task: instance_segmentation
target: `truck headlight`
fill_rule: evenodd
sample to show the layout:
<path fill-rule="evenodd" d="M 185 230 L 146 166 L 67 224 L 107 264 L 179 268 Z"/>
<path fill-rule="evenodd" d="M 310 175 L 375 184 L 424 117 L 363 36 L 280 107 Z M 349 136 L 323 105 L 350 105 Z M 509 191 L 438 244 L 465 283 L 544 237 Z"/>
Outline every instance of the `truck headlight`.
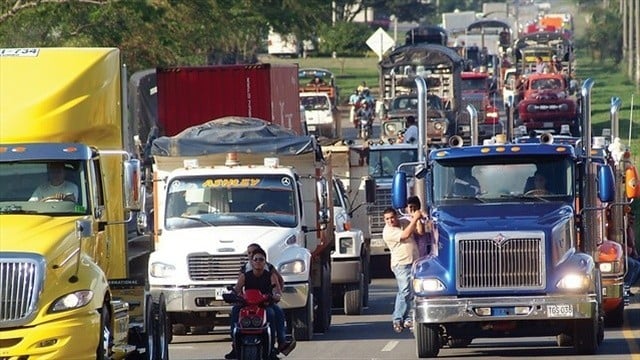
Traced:
<path fill-rule="evenodd" d="M 558 282 L 556 286 L 561 289 L 570 290 L 577 290 L 586 289 L 589 285 L 590 279 L 587 275 L 583 274 L 578 274 L 572 273 L 566 275 Z"/>
<path fill-rule="evenodd" d="M 304 261 L 300 260 L 294 260 L 289 262 L 281 264 L 280 264 L 279 268 L 279 272 L 283 275 L 294 275 L 303 273 L 306 269 L 306 267 Z"/>
<path fill-rule="evenodd" d="M 150 275 L 154 277 L 163 278 L 172 277 L 176 269 L 174 265 L 159 262 L 155 262 L 150 265 Z"/>
<path fill-rule="evenodd" d="M 354 253 L 354 241 L 352 237 L 342 237 L 340 238 L 339 239 L 339 253 L 341 254 Z"/>
<path fill-rule="evenodd" d="M 615 273 L 619 272 L 620 267 L 620 263 L 617 261 L 613 261 L 615 262 L 603 262 L 599 264 L 599 268 L 602 273 Z"/>
<path fill-rule="evenodd" d="M 414 279 L 413 282 L 414 293 L 433 292 L 438 292 L 444 290 L 445 288 L 444 284 L 438 279 L 432 278 L 428 278 L 424 279 Z"/>
<path fill-rule="evenodd" d="M 535 105 L 531 104 L 526 107 L 526 111 L 531 113 L 536 112 L 537 108 Z"/>
<path fill-rule="evenodd" d="M 50 308 L 49 312 L 52 313 L 64 311 L 82 307 L 89 303 L 93 297 L 93 291 L 89 290 L 80 290 L 75 292 L 67 294 L 59 298 L 53 302 Z"/>

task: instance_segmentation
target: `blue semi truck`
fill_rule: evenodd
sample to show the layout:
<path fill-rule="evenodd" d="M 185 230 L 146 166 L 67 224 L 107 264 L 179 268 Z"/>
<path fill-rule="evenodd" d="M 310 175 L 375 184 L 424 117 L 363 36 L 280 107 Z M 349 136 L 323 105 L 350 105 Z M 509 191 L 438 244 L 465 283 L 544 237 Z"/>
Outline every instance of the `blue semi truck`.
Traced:
<path fill-rule="evenodd" d="M 520 143 L 505 140 L 486 145 L 462 146 L 462 142 L 453 142 L 453 146 L 433 150 L 428 154 L 420 154 L 412 175 L 401 171 L 407 164 L 399 166 L 393 182 L 392 198 L 394 207 L 400 210 L 406 206 L 406 179 L 411 176 L 422 177 L 416 184 L 426 184 L 418 196 L 422 196 L 434 223 L 437 244 L 431 254 L 416 261 L 412 269 L 414 296 L 414 330 L 418 358 L 435 357 L 443 346 L 464 347 L 477 338 L 556 336 L 559 346 L 572 345 L 579 354 L 594 354 L 604 337 L 604 312 L 602 308 L 602 287 L 600 270 L 594 260 L 598 241 L 593 216 L 598 215 L 597 202 L 606 203 L 614 200 L 614 180 L 612 168 L 604 163 L 597 167 L 585 165 L 592 164 L 590 131 L 584 131 L 584 138 L 572 145 L 554 143 L 552 134 L 541 134 L 536 142 Z M 593 81 L 587 80 L 583 88 L 584 104 L 588 104 Z M 584 116 L 584 128 L 590 127 L 590 116 Z M 417 78 L 418 89 L 426 88 L 426 84 Z M 589 106 L 585 105 L 584 115 L 590 112 Z"/>

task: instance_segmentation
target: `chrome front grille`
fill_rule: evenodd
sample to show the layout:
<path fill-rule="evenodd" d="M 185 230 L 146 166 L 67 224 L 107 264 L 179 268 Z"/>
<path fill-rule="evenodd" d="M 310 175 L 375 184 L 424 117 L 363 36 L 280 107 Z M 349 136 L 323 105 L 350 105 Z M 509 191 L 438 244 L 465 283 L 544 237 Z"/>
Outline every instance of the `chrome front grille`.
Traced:
<path fill-rule="evenodd" d="M 391 188 L 381 188 L 377 187 L 376 190 L 376 196 L 375 203 L 368 205 L 367 210 L 368 217 L 369 219 L 370 233 L 382 233 L 384 226 L 384 220 L 383 213 L 385 209 L 391 205 Z"/>
<path fill-rule="evenodd" d="M 35 314 L 44 278 L 43 272 L 45 267 L 42 257 L 22 254 L 2 254 L 0 258 L 0 328 L 12 327 L 22 325 L 28 322 Z"/>
<path fill-rule="evenodd" d="M 237 279 L 242 267 L 248 260 L 247 254 L 213 255 L 202 253 L 190 254 L 188 257 L 188 267 L 191 280 L 198 281 L 217 281 L 222 280 L 235 282 Z"/>
<path fill-rule="evenodd" d="M 532 236 L 520 236 L 521 234 L 512 237 L 502 234 L 494 233 L 485 237 L 458 239 L 457 244 L 457 288 L 461 290 L 494 289 L 540 289 L 545 287 L 544 254 L 544 243 L 542 235 Z"/>

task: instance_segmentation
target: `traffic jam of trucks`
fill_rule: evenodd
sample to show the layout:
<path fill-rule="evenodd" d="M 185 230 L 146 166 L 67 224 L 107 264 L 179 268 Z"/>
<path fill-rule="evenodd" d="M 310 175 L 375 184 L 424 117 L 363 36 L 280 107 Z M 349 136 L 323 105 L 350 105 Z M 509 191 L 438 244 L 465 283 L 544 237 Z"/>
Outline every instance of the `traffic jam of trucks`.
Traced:
<path fill-rule="evenodd" d="M 248 258 L 247 247 L 258 243 L 283 279 L 281 307 L 288 337 L 304 342 L 330 330 L 336 308 L 353 317 L 366 313 L 375 266 L 389 266 L 390 251 L 382 237 L 385 208 L 406 209 L 408 196 L 417 196 L 432 219 L 435 243 L 430 253 L 412 265 L 414 335 L 417 358 L 438 357 L 442 348 L 468 347 L 474 339 L 531 336 L 555 336 L 558 346 L 572 346 L 577 354 L 595 354 L 604 338 L 605 325 L 622 325 L 631 290 L 624 284 L 631 202 L 640 196 L 637 173 L 629 149 L 620 141 L 620 98 L 611 98 L 611 128 L 601 136 L 592 135 L 591 100 L 592 78 L 576 85 L 571 14 L 548 14 L 516 31 L 506 19 L 482 19 L 466 12 L 443 14 L 443 27 L 422 25 L 405 32 L 405 43 L 386 52 L 378 62 L 379 137 L 345 138 L 338 106 L 343 100 L 332 71 L 320 68 L 299 68 L 297 64 L 269 64 L 159 67 L 129 74 L 117 48 L 0 48 L 0 222 L 0 359 L 166 359 L 175 336 L 203 334 L 231 326 L 233 304 L 227 298 Z M 418 139 L 404 139 L 408 116 L 417 120 Z M 57 173 L 62 185 L 52 183 Z M 242 346 L 263 346 L 245 341 Z"/>

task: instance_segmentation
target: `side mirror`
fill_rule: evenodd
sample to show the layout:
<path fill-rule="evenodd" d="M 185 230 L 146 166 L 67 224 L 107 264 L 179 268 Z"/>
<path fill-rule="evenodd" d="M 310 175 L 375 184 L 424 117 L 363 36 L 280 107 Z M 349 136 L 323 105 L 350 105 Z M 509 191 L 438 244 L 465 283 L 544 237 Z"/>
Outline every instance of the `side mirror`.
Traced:
<path fill-rule="evenodd" d="M 391 194 L 392 194 L 392 204 L 393 208 L 398 209 L 403 209 L 406 207 L 407 197 L 407 178 L 406 173 L 400 171 L 395 174 L 393 178 Z"/>
<path fill-rule="evenodd" d="M 376 182 L 374 178 L 368 177 L 365 180 L 365 199 L 366 203 L 372 204 L 375 203 L 376 195 Z"/>
<path fill-rule="evenodd" d="M 139 159 L 130 159 L 124 161 L 123 165 L 124 181 L 124 205 L 126 210 L 133 211 L 137 211 L 141 209 L 142 197 L 143 196 L 141 189 L 142 185 L 141 176 L 141 165 Z"/>
<path fill-rule="evenodd" d="M 327 184 L 325 179 L 321 179 L 316 182 L 316 195 L 319 201 L 319 208 L 324 210 L 327 206 Z"/>
<path fill-rule="evenodd" d="M 598 196 L 601 202 L 611 202 L 615 200 L 615 178 L 613 170 L 610 165 L 602 165 L 598 167 L 598 171 L 597 178 L 598 182 L 597 186 Z"/>

